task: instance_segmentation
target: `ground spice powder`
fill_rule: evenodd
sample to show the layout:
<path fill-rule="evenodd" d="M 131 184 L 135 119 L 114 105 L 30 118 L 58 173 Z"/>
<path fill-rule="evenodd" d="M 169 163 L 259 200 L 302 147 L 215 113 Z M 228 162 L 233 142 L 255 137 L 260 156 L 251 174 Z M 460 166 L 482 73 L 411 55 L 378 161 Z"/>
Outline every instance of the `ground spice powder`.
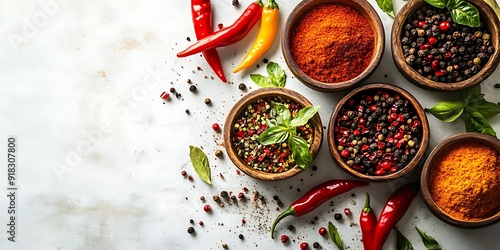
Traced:
<path fill-rule="evenodd" d="M 292 57 L 295 62 L 304 73 L 313 79 L 324 82 L 333 83 L 343 82 L 351 79 L 362 73 L 368 66 L 373 55 L 374 47 L 374 33 L 372 28 L 368 21 L 358 12 L 354 8 L 339 4 L 321 4 L 311 10 L 304 15 L 298 23 L 293 32 L 290 45 Z"/>
<path fill-rule="evenodd" d="M 486 218 L 498 212 L 500 208 L 500 157 L 496 150 L 489 146 L 476 142 L 462 143 L 456 144 L 447 149 L 445 153 L 431 171 L 430 182 L 430 192 L 433 199 L 437 205 L 451 216 L 457 219 L 472 221 Z"/>

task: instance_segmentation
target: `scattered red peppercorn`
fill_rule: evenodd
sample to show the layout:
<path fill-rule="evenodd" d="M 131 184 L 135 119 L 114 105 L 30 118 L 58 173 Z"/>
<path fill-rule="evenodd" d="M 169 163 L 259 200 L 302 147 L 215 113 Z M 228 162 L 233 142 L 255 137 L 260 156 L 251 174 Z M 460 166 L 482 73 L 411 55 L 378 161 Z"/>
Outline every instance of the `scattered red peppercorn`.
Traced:
<path fill-rule="evenodd" d="M 220 129 L 220 127 L 218 123 L 214 123 L 212 126 L 212 129 L 215 131 L 219 131 Z"/>
<path fill-rule="evenodd" d="M 439 29 L 444 32 L 448 31 L 451 27 L 451 26 L 450 22 L 446 21 L 444 21 L 439 24 Z"/>
<path fill-rule="evenodd" d="M 281 242 L 284 244 L 288 242 L 289 241 L 289 237 L 286 235 L 282 235 L 281 238 Z"/>
<path fill-rule="evenodd" d="M 219 29 L 222 29 L 224 27 L 222 23 L 219 23 L 218 26 Z"/>
<path fill-rule="evenodd" d="M 187 172 L 185 171 L 181 171 L 181 175 L 184 176 L 188 175 L 187 174 Z"/>
<path fill-rule="evenodd" d="M 246 220 L 244 218 L 241 220 L 242 224 L 246 224 Z"/>
<path fill-rule="evenodd" d="M 193 177 L 191 175 L 187 178 L 191 181 L 193 181 Z"/>
<path fill-rule="evenodd" d="M 164 91 L 160 96 L 162 99 L 167 99 L 170 97 L 170 93 L 169 95 L 168 93 Z"/>
<path fill-rule="evenodd" d="M 309 248 L 309 247 L 308 243 L 304 242 L 303 242 L 301 243 L 300 244 L 300 248 L 301 250 L 305 250 Z"/>
<path fill-rule="evenodd" d="M 210 212 L 211 210 L 211 206 L 207 204 L 207 206 L 206 204 L 203 208 L 205 212 Z"/>
<path fill-rule="evenodd" d="M 351 212 L 350 208 L 345 208 L 344 210 L 344 214 L 348 216 L 352 213 Z"/>
<path fill-rule="evenodd" d="M 323 236 L 327 234 L 327 232 L 326 228 L 322 227 L 321 228 L 320 227 L 318 231 L 319 233 L 319 234 Z"/>

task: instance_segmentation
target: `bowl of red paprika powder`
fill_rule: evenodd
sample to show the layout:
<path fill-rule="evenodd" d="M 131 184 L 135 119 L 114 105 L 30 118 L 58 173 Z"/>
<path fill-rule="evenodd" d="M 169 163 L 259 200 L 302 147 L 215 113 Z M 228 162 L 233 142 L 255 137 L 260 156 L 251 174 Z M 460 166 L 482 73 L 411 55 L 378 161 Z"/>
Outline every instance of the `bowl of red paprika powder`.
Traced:
<path fill-rule="evenodd" d="M 318 91 L 333 92 L 348 89 L 364 81 L 374 72 L 380 61 L 384 51 L 385 39 L 383 25 L 375 9 L 366 0 L 303 0 L 294 8 L 286 20 L 282 34 L 282 49 L 286 63 L 294 75 L 305 85 Z"/>
<path fill-rule="evenodd" d="M 432 213 L 445 222 L 451 225 L 462 228 L 476 228 L 488 226 L 500 220 L 500 140 L 489 135 L 471 132 L 466 132 L 451 136 L 442 141 L 432 150 L 424 164 L 421 176 L 421 189 L 424 201 Z"/>
<path fill-rule="evenodd" d="M 328 142 L 331 154 L 342 169 L 353 176 L 370 181 L 384 181 L 396 179 L 411 172 L 421 160 L 427 149 L 429 141 L 429 125 L 425 112 L 415 97 L 405 90 L 394 85 L 383 83 L 372 83 L 354 89 L 341 99 L 331 116 L 327 133 Z"/>
<path fill-rule="evenodd" d="M 469 0 L 465 2 L 478 10 L 480 20 L 477 27 L 472 27 L 460 24 L 454 21 L 448 7 L 440 9 L 431 5 L 423 0 L 413 0 L 406 3 L 395 17 L 391 33 L 391 44 L 392 56 L 395 64 L 404 77 L 414 84 L 422 88 L 435 91 L 455 91 L 465 89 L 481 83 L 494 72 L 500 61 L 500 39 L 499 34 L 500 22 L 493 9 L 484 0 Z"/>
<path fill-rule="evenodd" d="M 298 126 L 293 126 L 293 120 L 299 116 L 300 111 L 313 106 L 309 100 L 295 91 L 283 88 L 262 88 L 251 92 L 243 97 L 235 104 L 227 115 L 223 132 L 224 144 L 228 156 L 239 170 L 252 177 L 263 180 L 280 180 L 292 177 L 299 173 L 308 166 L 299 166 L 292 147 L 298 148 L 295 143 L 291 145 L 290 137 L 295 137 L 294 142 L 302 141 L 303 149 L 308 151 L 311 162 L 317 155 L 322 144 L 323 132 L 322 122 L 318 113 L 314 113 L 310 119 Z M 276 138 L 284 136 L 283 130 L 290 131 L 284 141 L 268 143 L 260 143 L 260 135 L 277 125 L 287 128 L 279 131 L 272 130 Z M 284 120 L 288 120 L 286 125 L 280 125 Z M 299 151 L 300 155 L 304 155 L 304 151 Z M 287 112 L 282 111 L 286 108 Z"/>

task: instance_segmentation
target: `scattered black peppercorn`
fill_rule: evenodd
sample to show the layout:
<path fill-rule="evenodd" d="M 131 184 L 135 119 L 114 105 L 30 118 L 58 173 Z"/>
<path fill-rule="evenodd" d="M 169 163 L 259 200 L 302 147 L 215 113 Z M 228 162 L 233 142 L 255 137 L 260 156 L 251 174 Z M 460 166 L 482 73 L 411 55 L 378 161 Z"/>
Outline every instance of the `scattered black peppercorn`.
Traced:
<path fill-rule="evenodd" d="M 195 231 L 196 230 L 192 227 L 188 227 L 187 231 L 189 234 L 193 234 Z"/>
<path fill-rule="evenodd" d="M 337 221 L 342 219 L 342 214 L 340 213 L 335 213 L 334 215 L 334 219 L 337 220 Z"/>
<path fill-rule="evenodd" d="M 239 5 L 239 1 L 237 0 L 232 0 L 232 5 L 234 6 L 238 6 Z"/>
<path fill-rule="evenodd" d="M 321 245 L 317 242 L 314 242 L 313 244 L 313 248 L 319 248 L 320 246 Z"/>
<path fill-rule="evenodd" d="M 213 200 L 217 202 L 221 200 L 220 199 L 219 196 L 215 195 L 213 195 Z"/>
<path fill-rule="evenodd" d="M 188 40 L 186 41 L 191 41 L 190 37 L 185 38 Z"/>
<path fill-rule="evenodd" d="M 293 231 L 295 230 L 295 227 L 293 225 L 289 225 L 287 226 L 288 230 Z"/>
<path fill-rule="evenodd" d="M 171 93 L 174 93 L 175 92 L 175 88 L 171 87 L 170 90 Z"/>
<path fill-rule="evenodd" d="M 206 105 L 210 105 L 212 103 L 210 98 L 205 98 L 204 102 Z"/>
<path fill-rule="evenodd" d="M 318 167 L 315 165 L 313 165 L 312 168 L 313 171 L 317 171 Z"/>
<path fill-rule="evenodd" d="M 195 85 L 191 85 L 189 89 L 191 92 L 196 92 L 197 91 L 197 87 Z"/>
<path fill-rule="evenodd" d="M 496 83 L 494 86 L 494 88 L 498 88 L 496 89 L 500 88 L 500 83 Z"/>
<path fill-rule="evenodd" d="M 188 84 L 192 83 L 191 79 L 187 79 L 187 82 Z"/>
<path fill-rule="evenodd" d="M 192 224 L 195 222 L 193 221 L 195 220 L 191 219 L 188 221 Z"/>
<path fill-rule="evenodd" d="M 228 192 L 226 191 L 221 191 L 220 196 L 224 198 L 228 197 Z"/>
<path fill-rule="evenodd" d="M 189 115 L 190 114 L 190 110 L 188 108 L 187 110 L 186 108 L 185 113 Z"/>
<path fill-rule="evenodd" d="M 266 57 L 265 59 L 264 57 L 263 62 L 267 64 L 269 61 Z"/>
<path fill-rule="evenodd" d="M 219 149 L 215 151 L 215 156 L 217 157 L 221 157 L 223 155 L 223 151 Z"/>
<path fill-rule="evenodd" d="M 239 89 L 241 90 L 245 90 L 246 89 L 246 85 L 244 83 L 240 83 L 238 86 Z"/>

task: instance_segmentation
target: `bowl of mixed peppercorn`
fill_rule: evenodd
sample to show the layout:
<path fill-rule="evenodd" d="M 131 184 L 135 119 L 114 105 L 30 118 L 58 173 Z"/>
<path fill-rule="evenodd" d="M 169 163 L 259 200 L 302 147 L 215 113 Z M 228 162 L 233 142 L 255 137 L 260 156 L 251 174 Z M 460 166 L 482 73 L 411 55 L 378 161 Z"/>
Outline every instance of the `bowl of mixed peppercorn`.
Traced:
<path fill-rule="evenodd" d="M 310 165 L 318 153 L 322 143 L 323 127 L 318 111 L 319 106 L 312 105 L 310 101 L 300 94 L 292 90 L 272 87 L 274 88 L 262 88 L 251 92 L 240 99 L 232 108 L 226 118 L 223 134 L 227 155 L 239 170 L 252 177 L 264 180 L 281 180 L 294 176 Z"/>
<path fill-rule="evenodd" d="M 396 16 L 393 24 L 391 37 L 392 41 L 392 53 L 395 64 L 402 74 L 411 82 L 416 85 L 430 90 L 443 91 L 452 91 L 464 89 L 480 83 L 493 73 L 500 61 L 499 47 L 500 41 L 498 34 L 500 23 L 493 9 L 482 0 L 436 1 L 413 0 L 405 4 Z"/>
<path fill-rule="evenodd" d="M 426 115 L 421 105 L 410 93 L 396 86 L 383 83 L 373 83 L 356 88 L 341 99 L 331 116 L 327 134 L 330 152 L 341 168 L 353 176 L 372 181 L 392 180 L 408 173 L 417 165 L 424 155 L 429 143 L 429 127 Z"/>
<path fill-rule="evenodd" d="M 360 0 L 302 0 L 290 13 L 285 23 L 281 36 L 281 46 L 285 61 L 292 72 L 304 85 L 316 90 L 326 92 L 335 92 L 352 88 L 366 80 L 375 70 L 379 64 L 385 48 L 385 35 L 383 25 L 377 13 L 368 1 Z"/>

